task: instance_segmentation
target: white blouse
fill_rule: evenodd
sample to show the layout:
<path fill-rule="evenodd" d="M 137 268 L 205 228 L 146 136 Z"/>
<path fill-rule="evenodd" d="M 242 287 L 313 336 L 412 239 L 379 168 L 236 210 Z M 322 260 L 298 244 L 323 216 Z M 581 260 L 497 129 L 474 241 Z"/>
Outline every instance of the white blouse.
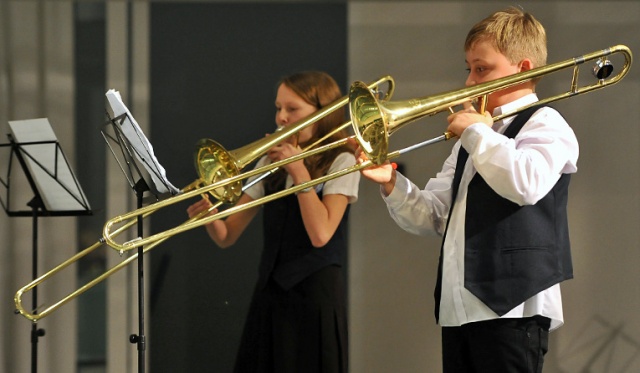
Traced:
<path fill-rule="evenodd" d="M 323 195 L 336 194 L 341 194 L 346 196 L 350 203 L 355 203 L 358 198 L 358 191 L 360 176 L 360 172 L 351 172 L 351 173 L 338 177 L 315 186 L 316 193 L 322 191 Z M 356 162 L 354 155 L 347 152 L 343 152 L 338 155 L 327 171 L 328 174 L 353 166 Z M 263 180 L 245 190 L 245 193 L 255 200 L 265 195 Z M 261 167 L 271 163 L 265 154 L 257 163 L 255 168 Z M 288 174 L 285 183 L 287 189 L 293 185 L 293 180 Z M 247 184 L 258 177 L 258 176 L 248 178 Z"/>

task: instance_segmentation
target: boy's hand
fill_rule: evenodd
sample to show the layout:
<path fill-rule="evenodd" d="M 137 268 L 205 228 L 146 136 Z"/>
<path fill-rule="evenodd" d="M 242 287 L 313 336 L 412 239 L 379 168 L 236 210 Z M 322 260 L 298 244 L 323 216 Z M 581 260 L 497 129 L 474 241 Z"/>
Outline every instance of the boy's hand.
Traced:
<path fill-rule="evenodd" d="M 467 127 L 476 123 L 483 123 L 490 127 L 493 125 L 493 120 L 491 114 L 487 112 L 481 114 L 477 112 L 470 102 L 466 102 L 463 109 L 448 116 L 447 119 L 449 123 L 447 130 L 448 131 L 454 134 L 459 138 Z"/>
<path fill-rule="evenodd" d="M 366 168 L 360 170 L 361 174 L 366 178 L 381 185 L 384 191 L 385 195 L 389 195 L 395 186 L 395 178 L 396 176 L 394 167 L 388 160 L 381 165 L 376 165 L 374 164 Z M 356 159 L 358 164 L 359 164 L 369 159 L 364 152 L 358 147 L 355 153 Z"/>

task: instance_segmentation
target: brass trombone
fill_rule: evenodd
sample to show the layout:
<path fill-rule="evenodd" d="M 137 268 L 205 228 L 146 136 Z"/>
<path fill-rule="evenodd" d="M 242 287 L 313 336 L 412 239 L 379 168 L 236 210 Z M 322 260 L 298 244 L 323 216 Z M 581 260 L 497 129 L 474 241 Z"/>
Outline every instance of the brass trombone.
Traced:
<path fill-rule="evenodd" d="M 473 86 L 436 95 L 406 101 L 381 103 L 369 89 L 361 82 L 352 83 L 349 95 L 350 115 L 356 140 L 369 159 L 365 162 L 261 198 L 242 205 L 237 205 L 218 213 L 167 230 L 150 236 L 119 244 L 111 240 L 113 224 L 129 220 L 179 201 L 196 196 L 252 176 L 266 172 L 274 167 L 278 167 L 345 144 L 349 139 L 344 139 L 248 172 L 231 177 L 167 200 L 125 214 L 111 219 L 104 227 L 103 236 L 112 247 L 122 250 L 127 250 L 175 235 L 226 217 L 243 210 L 257 206 L 375 164 L 381 164 L 387 160 L 423 146 L 450 139 L 453 135 L 449 133 L 397 151 L 388 153 L 388 137 L 403 126 L 418 119 L 436 114 L 476 98 L 485 103 L 489 94 L 571 67 L 573 71 L 571 86 L 566 92 L 537 101 L 534 105 L 544 104 L 579 95 L 617 83 L 628 73 L 632 62 L 632 54 L 628 47 L 620 44 L 603 50 L 597 51 L 557 63 L 543 66 L 527 71 Z M 578 87 L 579 66 L 585 62 L 597 60 L 593 72 L 598 81 L 590 86 Z M 620 53 L 624 56 L 625 62 L 619 74 L 609 78 L 613 68 L 606 56 Z M 515 115 L 533 105 L 528 105 L 492 118 L 495 121 Z M 276 142 L 282 141 L 283 135 L 274 135 Z"/>
<path fill-rule="evenodd" d="M 234 182 L 232 177 L 238 175 L 243 168 L 276 144 L 273 139 L 276 135 L 271 135 L 245 146 L 232 151 L 227 151 L 213 140 L 203 139 L 198 142 L 194 158 L 196 168 L 199 178 L 182 189 L 182 193 L 192 196 L 198 196 L 208 192 L 218 200 L 212 207 L 196 216 L 187 220 L 185 224 L 196 221 L 224 203 L 234 203 L 244 190 L 253 184 L 242 187 L 237 177 Z M 138 253 L 133 254 L 61 299 L 45 308 L 29 311 L 25 309 L 22 303 L 23 295 L 64 269 L 105 244 L 106 240 L 102 238 L 97 242 L 68 259 L 46 273 L 40 276 L 21 288 L 15 293 L 14 300 L 16 308 L 15 312 L 34 322 L 44 318 L 63 305 L 91 288 L 137 259 Z M 311 115 L 278 131 L 279 139 L 285 139 L 294 135 L 306 127 L 311 125 L 321 118 L 347 104 L 349 99 L 346 95 Z M 372 83 L 367 87 L 380 93 L 382 101 L 394 95 L 395 83 L 391 76 L 384 76 Z M 109 237 L 115 237 L 137 224 L 137 217 L 126 221 L 111 233 Z M 349 120 L 306 148 L 306 150 L 316 146 L 330 136 L 351 125 Z M 170 237 L 167 237 L 156 240 L 143 248 L 144 254 Z M 203 186 L 217 181 L 218 186 L 205 192 L 198 192 Z M 142 218 L 146 218 L 158 209 L 154 209 L 142 214 Z M 258 180 L 262 179 L 277 169 L 272 169 L 265 172 Z M 388 84 L 386 90 L 381 91 L 376 88 L 384 83 Z M 229 183 L 220 182 L 229 179 L 233 180 Z"/>
<path fill-rule="evenodd" d="M 208 193 L 214 196 L 219 201 L 198 216 L 203 216 L 217 208 L 223 203 L 235 203 L 242 193 L 242 180 L 251 176 L 260 175 L 251 185 L 276 171 L 278 167 L 275 163 L 242 175 L 239 171 L 262 155 L 269 149 L 340 108 L 348 104 L 350 96 L 346 95 L 303 119 L 286 127 L 282 127 L 274 133 L 230 152 L 212 139 L 203 139 L 199 141 L 196 156 L 195 166 L 201 176 L 202 185 L 214 185 L 205 191 L 197 187 L 191 188 L 184 193 L 139 209 L 127 214 L 120 215 L 108 221 L 105 225 L 103 238 L 108 245 L 121 252 L 132 250 L 159 238 L 155 237 L 151 240 L 139 237 L 121 244 L 116 242 L 113 238 L 112 228 L 120 232 L 120 224 L 125 224 L 128 228 L 135 224 L 140 215 L 147 216 L 165 205 L 174 203 Z M 385 76 L 366 86 L 384 101 L 392 96 L 395 90 L 395 82 L 391 76 Z M 347 121 L 336 128 L 322 138 L 302 150 L 306 151 L 315 147 L 334 134 L 353 125 L 351 121 Z M 388 86 L 385 92 L 375 88 L 386 82 Z M 182 224 L 188 225 L 194 221 L 190 220 Z M 279 165 L 284 165 L 290 162 L 284 162 Z"/>
<path fill-rule="evenodd" d="M 506 113 L 493 117 L 494 122 L 517 114 L 533 106 L 549 103 L 596 90 L 619 82 L 628 72 L 632 63 L 632 54 L 629 48 L 623 45 L 617 45 L 606 49 L 590 53 L 553 64 L 543 66 L 527 71 L 462 89 L 405 101 L 381 103 L 372 96 L 361 82 L 355 82 L 350 89 L 350 114 L 354 123 L 354 129 L 364 139 L 371 139 L 360 143 L 366 155 L 378 165 L 387 160 L 388 136 L 408 123 L 427 116 L 431 116 L 473 99 L 486 103 L 489 94 L 568 68 L 573 68 L 572 80 L 569 90 Z M 597 60 L 592 72 L 597 79 L 596 83 L 588 86 L 578 87 L 579 68 L 585 61 Z M 608 79 L 613 70 L 613 66 L 606 56 L 621 53 L 626 61 L 618 74 Z M 432 140 L 448 140 L 453 134 L 446 133 Z"/>

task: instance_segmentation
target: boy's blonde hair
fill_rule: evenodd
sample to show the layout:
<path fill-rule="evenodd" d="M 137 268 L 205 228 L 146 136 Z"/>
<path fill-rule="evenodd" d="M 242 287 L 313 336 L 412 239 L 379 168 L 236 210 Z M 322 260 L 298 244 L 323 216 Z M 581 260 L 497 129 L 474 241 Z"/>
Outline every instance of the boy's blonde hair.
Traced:
<path fill-rule="evenodd" d="M 526 58 L 530 59 L 535 67 L 545 66 L 547 58 L 546 33 L 541 23 L 530 14 L 515 7 L 510 7 L 504 10 L 496 12 L 473 26 L 467 36 L 465 43 L 465 51 L 471 49 L 477 42 L 488 41 L 513 64 L 517 63 Z"/>

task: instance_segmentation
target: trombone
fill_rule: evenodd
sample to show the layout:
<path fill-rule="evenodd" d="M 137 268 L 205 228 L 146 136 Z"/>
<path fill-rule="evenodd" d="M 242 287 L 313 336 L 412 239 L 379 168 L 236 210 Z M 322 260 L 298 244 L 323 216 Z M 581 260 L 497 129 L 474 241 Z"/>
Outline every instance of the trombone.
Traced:
<path fill-rule="evenodd" d="M 154 211 L 176 202 L 234 183 L 240 180 L 269 170 L 345 144 L 350 139 L 344 139 L 236 176 L 212 183 L 204 187 L 128 213 L 111 219 L 104 227 L 103 236 L 110 246 L 122 250 L 127 250 L 175 235 L 226 217 L 243 210 L 257 206 L 344 175 L 399 156 L 409 151 L 452 138 L 453 134 L 446 132 L 440 136 L 406 148 L 388 153 L 388 137 L 407 124 L 421 118 L 433 115 L 474 99 L 485 102 L 490 94 L 568 68 L 573 68 L 570 90 L 492 118 L 496 121 L 515 115 L 535 105 L 545 104 L 586 93 L 618 83 L 629 71 L 632 61 L 632 54 L 629 48 L 623 45 L 617 45 L 612 47 L 502 78 L 457 90 L 405 101 L 381 103 L 364 83 L 356 82 L 352 84 L 349 95 L 350 116 L 355 134 L 350 138 L 355 138 L 368 159 L 362 163 L 258 199 L 242 205 L 237 205 L 218 213 L 164 231 L 145 238 L 141 238 L 121 244 L 116 244 L 111 238 L 111 230 L 115 223 L 129 220 L 146 213 Z M 597 60 L 592 72 L 597 80 L 593 85 L 578 87 L 579 68 L 585 61 Z M 607 56 L 621 53 L 625 61 L 621 71 L 610 79 L 613 67 Z M 274 135 L 276 142 L 282 141 L 283 135 Z"/>
<path fill-rule="evenodd" d="M 274 163 L 266 167 L 255 169 L 250 172 L 241 174 L 240 170 L 263 154 L 272 147 L 349 103 L 349 96 L 346 95 L 303 119 L 286 127 L 282 127 L 272 134 L 235 150 L 229 152 L 216 142 L 210 139 L 203 139 L 199 141 L 196 153 L 196 167 L 204 185 L 212 185 L 203 192 L 203 188 L 191 188 L 184 193 L 136 210 L 130 213 L 117 216 L 106 223 L 103 233 L 103 238 L 108 245 L 121 252 L 128 251 L 147 244 L 160 238 L 155 236 L 151 239 L 139 237 L 121 244 L 115 241 L 113 231 L 120 232 L 119 224 L 126 224 L 127 228 L 134 224 L 139 216 L 146 216 L 156 211 L 164 206 L 208 193 L 215 197 L 219 201 L 198 216 L 203 216 L 217 208 L 223 203 L 235 203 L 242 193 L 242 180 L 251 176 L 262 175 L 257 179 L 252 181 L 249 187 L 277 170 L 277 168 L 291 162 Z M 366 86 L 384 101 L 388 100 L 393 94 L 395 90 L 395 82 L 391 76 L 385 76 Z M 304 154 L 308 154 L 307 150 L 318 145 L 334 134 L 353 125 L 351 121 L 347 121 L 304 149 Z M 386 82 L 388 86 L 384 92 L 375 88 Z M 321 151 L 316 151 L 310 154 L 316 154 L 327 149 L 320 146 Z M 187 225 L 194 222 L 190 220 L 182 224 Z M 346 144 L 346 139 L 342 139 L 342 144 Z"/>
<path fill-rule="evenodd" d="M 298 133 L 303 129 L 313 124 L 324 117 L 348 104 L 349 97 L 346 95 L 303 119 L 286 127 L 281 127 L 274 133 L 235 150 L 229 151 L 213 140 L 207 139 L 200 140 L 196 156 L 196 167 L 199 175 L 205 175 L 203 179 L 204 184 L 208 185 L 227 180 L 239 175 L 241 170 L 264 154 L 271 148 L 280 142 Z M 241 181 L 218 183 L 218 187 L 208 189 L 208 192 L 218 200 L 228 203 L 235 203 L 241 194 Z M 393 95 L 395 88 L 395 82 L 391 76 L 384 76 L 366 86 L 382 96 L 381 100 L 386 100 Z M 333 134 L 342 130 L 351 125 L 349 120 L 311 146 L 315 146 Z M 383 94 L 376 88 L 385 82 L 389 86 Z M 110 240 L 110 235 L 106 239 L 108 244 L 113 247 L 118 246 Z"/>
<path fill-rule="evenodd" d="M 207 191 L 218 200 L 211 208 L 186 221 L 186 223 L 193 222 L 206 215 L 224 203 L 234 203 L 244 190 L 276 170 L 266 170 L 264 174 L 253 182 L 242 187 L 237 178 L 235 182 L 221 184 L 220 180 L 224 181 L 238 175 L 242 169 L 274 145 L 271 135 L 233 151 L 227 151 L 213 140 L 205 139 L 199 141 L 194 155 L 196 168 L 199 178 L 181 190 L 190 196 L 198 196 L 207 192 L 199 192 L 203 185 L 209 184 L 218 181 L 218 186 Z M 56 302 L 44 308 L 40 307 L 30 311 L 26 310 L 22 303 L 22 296 L 67 267 L 81 259 L 107 242 L 104 238 L 100 238 L 97 242 L 76 254 L 46 273 L 40 276 L 18 290 L 14 295 L 15 313 L 20 314 L 34 323 L 50 314 L 60 307 L 99 283 L 137 259 L 139 253 L 135 253 Z M 283 139 L 292 136 L 306 127 L 332 112 L 339 109 L 349 103 L 346 95 L 311 115 L 276 132 Z M 385 76 L 369 84 L 368 88 L 378 92 L 383 101 L 394 95 L 395 83 L 391 76 Z M 115 237 L 137 224 L 137 217 L 126 221 L 119 227 L 110 233 L 110 237 Z M 327 138 L 351 125 L 350 121 L 343 124 L 312 144 L 306 147 L 305 150 L 318 145 Z M 143 254 L 170 237 L 166 237 L 156 240 L 143 248 Z M 146 218 L 158 209 L 154 209 L 142 214 L 142 218 Z M 379 90 L 378 86 L 387 83 L 387 90 Z"/>
<path fill-rule="evenodd" d="M 569 89 L 565 92 L 493 117 L 494 122 L 517 114 L 531 107 L 557 101 L 603 88 L 619 82 L 628 72 L 633 60 L 631 50 L 626 45 L 618 45 L 590 53 L 553 64 L 547 65 L 509 76 L 457 90 L 405 101 L 382 103 L 373 96 L 360 81 L 353 83 L 350 92 L 350 114 L 354 123 L 354 129 L 360 137 L 370 141 L 359 142 L 364 152 L 376 164 L 381 164 L 388 158 L 388 136 L 405 125 L 418 119 L 436 114 L 468 101 L 476 99 L 484 105 L 487 101 L 489 94 L 545 76 L 567 68 L 573 68 L 572 79 Z M 592 73 L 598 82 L 584 87 L 578 87 L 579 68 L 584 62 L 596 60 Z M 614 67 L 607 57 L 618 53 L 622 54 L 625 62 L 619 73 L 609 79 Z M 429 141 L 431 143 L 450 139 L 453 135 L 449 133 L 444 134 Z"/>

